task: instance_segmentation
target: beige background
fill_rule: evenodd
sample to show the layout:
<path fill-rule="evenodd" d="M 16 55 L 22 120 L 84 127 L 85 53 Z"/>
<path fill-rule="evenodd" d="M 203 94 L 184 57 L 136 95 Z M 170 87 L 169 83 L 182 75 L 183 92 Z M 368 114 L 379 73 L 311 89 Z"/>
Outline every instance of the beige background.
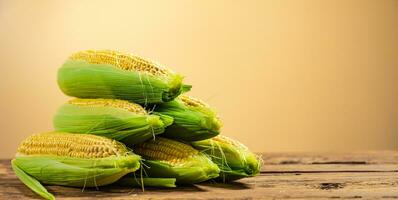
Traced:
<path fill-rule="evenodd" d="M 224 122 L 223 134 L 237 138 L 256 151 L 319 151 L 375 149 L 398 149 L 398 7 L 398 0 L 331 0 L 219 1 L 70 1 L 30 1 L 0 0 L 0 110 L 1 114 L 0 121 L 0 157 L 12 157 L 19 142 L 30 134 L 50 130 L 52 126 L 52 116 L 58 107 L 68 98 L 60 92 L 56 84 L 56 70 L 72 51 L 86 49 L 117 49 L 130 52 L 154 59 L 185 75 L 186 81 L 194 86 L 192 94 L 205 100 L 217 109 Z"/>

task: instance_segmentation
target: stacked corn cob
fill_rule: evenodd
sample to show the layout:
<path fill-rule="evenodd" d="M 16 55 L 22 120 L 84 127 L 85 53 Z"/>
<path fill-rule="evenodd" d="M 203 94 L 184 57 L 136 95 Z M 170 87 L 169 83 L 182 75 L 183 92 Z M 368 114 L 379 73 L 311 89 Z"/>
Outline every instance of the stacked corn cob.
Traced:
<path fill-rule="evenodd" d="M 260 174 L 261 158 L 249 151 L 247 147 L 235 140 L 219 135 L 222 124 L 214 110 L 202 101 L 183 94 L 192 88 L 184 84 L 182 76 L 154 62 L 130 54 L 107 50 L 89 50 L 74 53 L 58 71 L 58 84 L 65 94 L 76 97 L 59 108 L 53 119 L 55 131 L 32 135 L 23 141 L 17 151 L 16 157 L 12 161 L 12 166 L 19 179 L 35 192 L 45 199 L 55 199 L 41 184 L 61 185 L 77 187 L 96 187 L 114 183 L 122 185 L 135 186 L 175 187 L 175 184 L 193 184 L 211 179 L 229 181 Z"/>

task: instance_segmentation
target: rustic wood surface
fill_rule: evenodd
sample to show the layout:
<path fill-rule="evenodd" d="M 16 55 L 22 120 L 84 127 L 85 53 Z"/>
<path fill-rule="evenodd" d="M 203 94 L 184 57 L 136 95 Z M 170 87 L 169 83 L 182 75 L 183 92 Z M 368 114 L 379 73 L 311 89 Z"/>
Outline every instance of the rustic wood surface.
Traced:
<path fill-rule="evenodd" d="M 210 182 L 200 184 L 169 189 L 155 188 L 146 188 L 145 193 L 137 188 L 131 188 L 112 186 L 102 187 L 98 190 L 92 189 L 71 188 L 58 186 L 47 186 L 48 190 L 54 194 L 58 199 L 182 199 L 336 199 L 398 199 L 398 151 L 385 151 L 379 152 L 335 153 L 263 153 L 264 165 L 261 174 L 254 178 L 243 179 L 236 182 L 225 184 Z M 10 167 L 10 160 L 0 160 L 0 199 L 38 199 L 38 196 L 33 193 L 16 178 Z"/>

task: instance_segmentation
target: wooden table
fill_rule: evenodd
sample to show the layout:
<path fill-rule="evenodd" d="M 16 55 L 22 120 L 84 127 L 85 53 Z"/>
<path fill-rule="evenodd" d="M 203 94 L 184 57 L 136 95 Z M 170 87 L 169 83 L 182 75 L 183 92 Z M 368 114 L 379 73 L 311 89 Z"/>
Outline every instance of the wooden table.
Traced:
<path fill-rule="evenodd" d="M 223 184 L 209 182 L 191 186 L 187 186 L 169 189 L 146 188 L 145 193 L 137 188 L 125 188 L 114 186 L 101 187 L 100 190 L 72 188 L 57 186 L 46 186 L 58 199 L 167 199 L 293 199 L 398 199 L 398 152 L 382 152 L 333 153 L 263 153 L 264 165 L 261 174 L 257 177 L 244 179 L 233 183 Z M 29 199 L 38 197 L 20 182 L 15 176 L 10 168 L 9 160 L 0 160 L 0 199 Z"/>

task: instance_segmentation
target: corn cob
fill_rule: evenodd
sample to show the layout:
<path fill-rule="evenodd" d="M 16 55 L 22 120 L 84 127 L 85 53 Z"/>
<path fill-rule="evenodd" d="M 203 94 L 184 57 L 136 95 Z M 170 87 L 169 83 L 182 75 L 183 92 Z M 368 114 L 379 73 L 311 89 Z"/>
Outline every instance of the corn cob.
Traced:
<path fill-rule="evenodd" d="M 140 166 L 140 157 L 134 154 L 122 143 L 103 137 L 87 134 L 75 134 L 67 133 L 52 132 L 33 135 L 24 140 L 18 149 L 15 159 L 12 160 L 12 166 L 19 179 L 35 192 L 46 199 L 54 199 L 54 196 L 45 189 L 41 184 L 61 185 L 79 187 L 95 187 L 110 184 L 116 181 L 126 174 L 136 171 Z"/>
<path fill-rule="evenodd" d="M 219 135 L 213 138 L 201 141 L 197 141 L 192 143 L 193 147 L 199 150 L 207 155 L 211 157 L 212 161 L 218 165 L 221 171 L 220 175 L 218 179 L 224 181 L 229 181 L 252 176 L 259 174 L 262 163 L 261 157 L 253 153 L 244 145 L 237 141 L 227 137 Z"/>
<path fill-rule="evenodd" d="M 109 50 L 87 50 L 75 53 L 65 62 L 58 72 L 58 83 L 62 91 L 67 95 L 82 98 L 98 98 L 121 99 L 132 101 L 141 104 L 160 103 L 169 101 L 173 99 L 181 93 L 190 90 L 191 86 L 182 84 L 183 77 L 156 63 L 140 57 L 126 53 Z"/>
<path fill-rule="evenodd" d="M 146 142 L 134 146 L 135 152 L 144 158 L 144 162 L 143 166 L 148 166 L 148 168 L 143 168 L 146 175 L 150 177 L 171 178 L 176 178 L 176 182 L 179 184 L 191 184 L 204 181 L 213 178 L 217 177 L 220 171 L 216 164 L 215 164 L 205 155 L 197 150 L 186 144 L 161 137 L 156 137 L 155 140 L 149 140 Z"/>
<path fill-rule="evenodd" d="M 171 117 L 165 116 L 149 115 L 144 108 L 137 104 L 123 100 L 109 99 L 73 99 L 66 103 L 59 109 L 54 117 L 53 123 L 55 130 L 67 132 L 93 134 L 103 136 L 120 141 L 128 145 L 130 145 L 142 142 L 163 132 L 166 126 L 170 125 L 173 121 Z"/>
<path fill-rule="evenodd" d="M 166 129 L 163 135 L 165 137 L 187 141 L 196 141 L 211 138 L 219 134 L 222 124 L 220 120 L 214 110 L 208 105 L 202 101 L 185 95 L 181 95 L 174 100 L 173 101 L 157 105 L 156 112 L 161 114 L 170 116 L 174 118 L 174 123 Z"/>

